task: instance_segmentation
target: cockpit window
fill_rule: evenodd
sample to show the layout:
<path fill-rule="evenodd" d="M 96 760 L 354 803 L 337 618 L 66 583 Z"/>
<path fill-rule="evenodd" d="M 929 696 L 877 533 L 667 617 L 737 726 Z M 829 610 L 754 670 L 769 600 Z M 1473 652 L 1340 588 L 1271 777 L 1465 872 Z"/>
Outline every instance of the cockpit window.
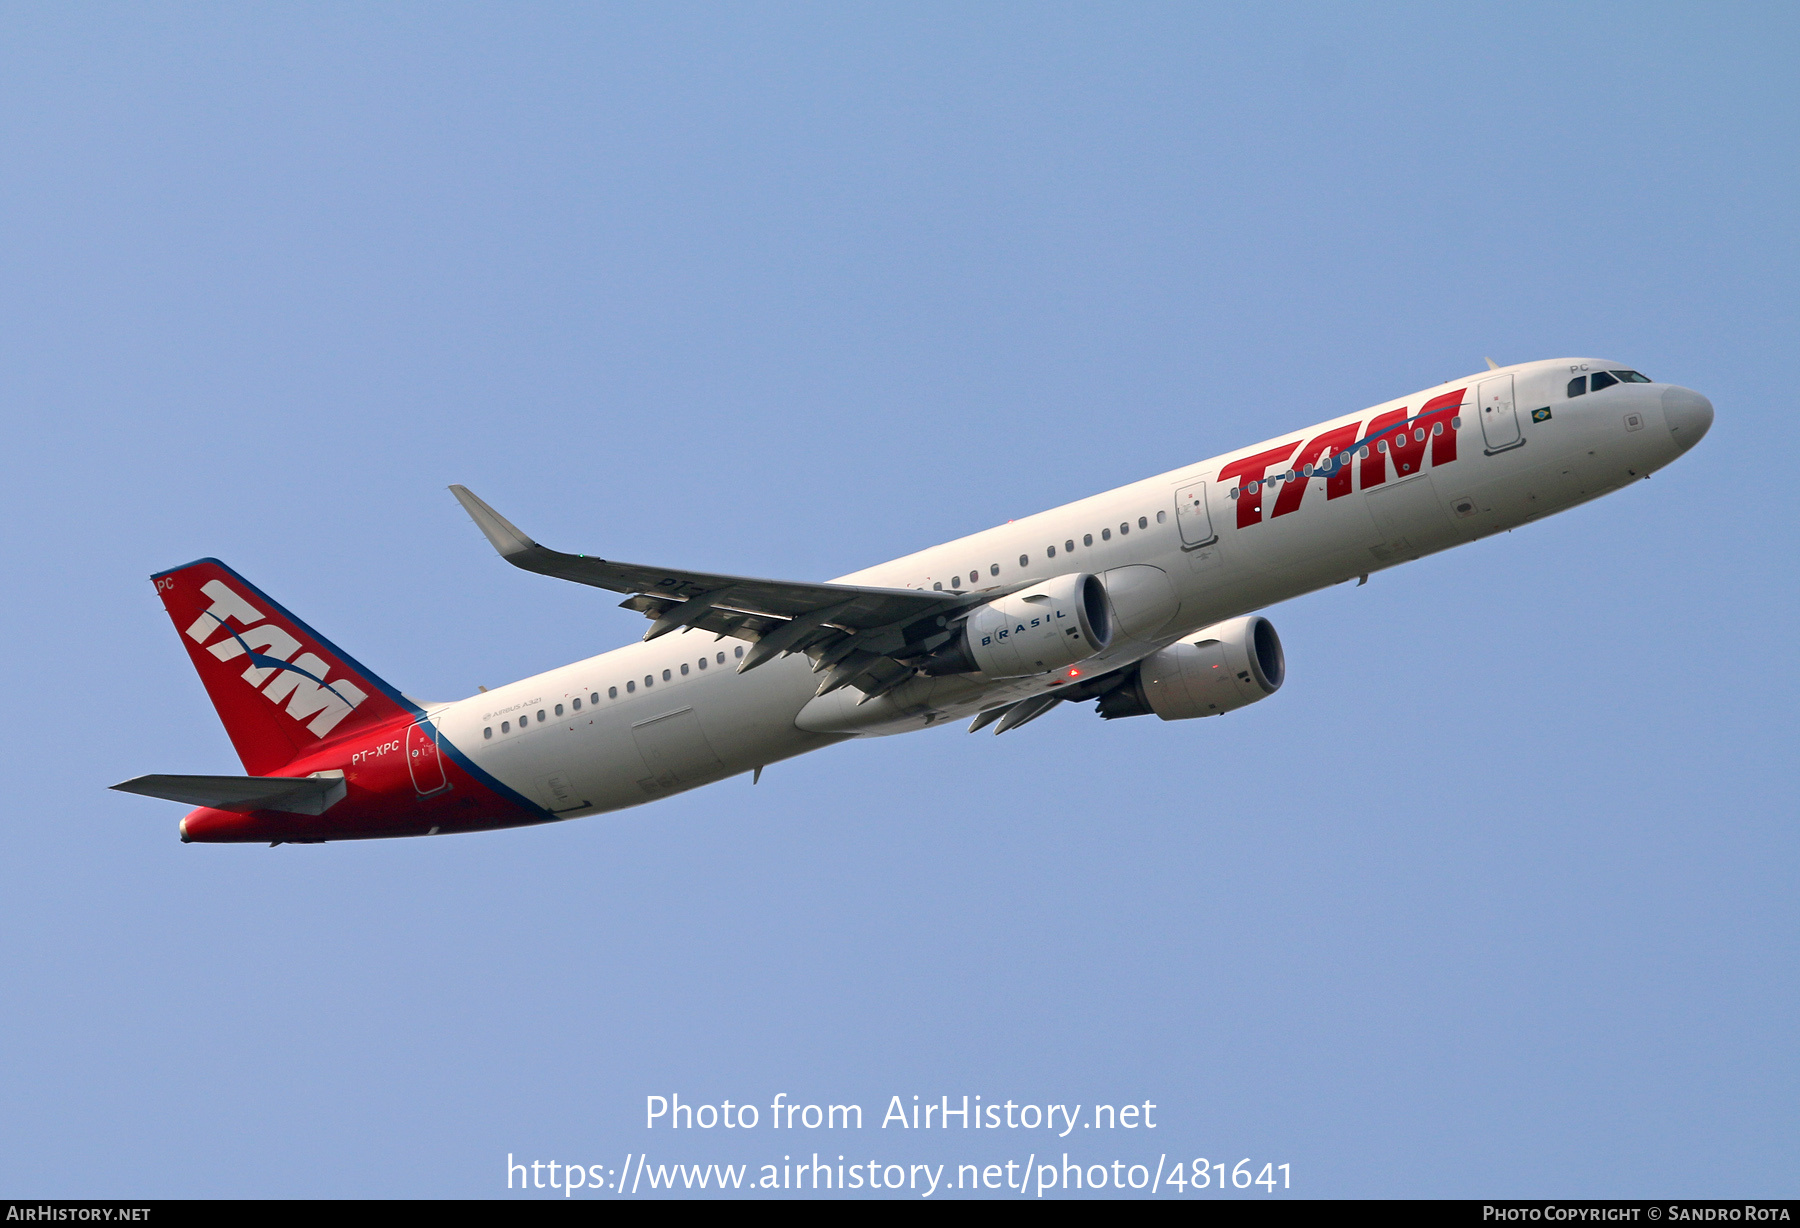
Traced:
<path fill-rule="evenodd" d="M 1590 379 L 1590 387 L 1592 392 L 1598 392 L 1619 382 L 1617 378 L 1606 372 L 1595 372 Z"/>
<path fill-rule="evenodd" d="M 1654 382 L 1639 372 L 1627 370 L 1616 370 L 1609 373 L 1620 381 L 1626 383 L 1649 383 Z"/>
<path fill-rule="evenodd" d="M 1583 395 L 1587 392 L 1587 376 L 1578 376 L 1570 381 L 1567 387 L 1567 396 L 1571 398 Z"/>

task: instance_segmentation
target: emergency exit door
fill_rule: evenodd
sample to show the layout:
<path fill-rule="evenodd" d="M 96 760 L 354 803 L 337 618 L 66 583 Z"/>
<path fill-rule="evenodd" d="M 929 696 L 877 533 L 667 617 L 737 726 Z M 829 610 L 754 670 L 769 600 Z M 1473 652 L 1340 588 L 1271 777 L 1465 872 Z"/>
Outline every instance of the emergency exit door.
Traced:
<path fill-rule="evenodd" d="M 1207 482 L 1200 481 L 1179 490 L 1176 495 L 1176 514 L 1184 549 L 1198 548 L 1216 540 L 1217 536 L 1212 528 L 1207 498 Z"/>
<path fill-rule="evenodd" d="M 1491 454 L 1519 446 L 1524 442 L 1514 403 L 1513 376 L 1509 374 L 1484 381 L 1479 388 L 1479 412 L 1486 451 Z"/>

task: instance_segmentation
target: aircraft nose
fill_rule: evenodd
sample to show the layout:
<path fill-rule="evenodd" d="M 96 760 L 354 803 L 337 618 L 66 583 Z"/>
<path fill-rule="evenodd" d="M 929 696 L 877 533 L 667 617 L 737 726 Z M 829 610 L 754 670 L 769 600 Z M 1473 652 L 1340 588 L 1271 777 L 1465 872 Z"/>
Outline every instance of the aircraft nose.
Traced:
<path fill-rule="evenodd" d="M 1671 386 L 1662 393 L 1662 403 L 1668 427 L 1679 448 L 1684 452 L 1692 448 L 1709 431 L 1714 419 L 1714 408 L 1709 399 L 1698 392 L 1679 386 Z"/>

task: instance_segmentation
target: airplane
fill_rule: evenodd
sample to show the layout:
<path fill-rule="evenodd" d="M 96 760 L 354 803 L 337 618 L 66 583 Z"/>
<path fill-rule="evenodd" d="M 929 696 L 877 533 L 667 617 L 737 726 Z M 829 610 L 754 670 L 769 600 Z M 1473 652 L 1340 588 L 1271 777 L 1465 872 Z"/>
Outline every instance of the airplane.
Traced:
<path fill-rule="evenodd" d="M 627 595 L 621 605 L 652 620 L 643 641 L 453 702 L 424 703 L 397 690 L 223 563 L 206 558 L 151 577 L 248 774 L 140 776 L 112 788 L 196 806 L 178 825 L 182 842 L 291 844 L 495 830 L 617 811 L 741 774 L 855 737 L 890 735 L 958 721 L 1006 734 L 1064 704 L 1093 700 L 1099 717 L 1180 720 L 1222 715 L 1275 694 L 1287 673 L 1282 641 L 1259 608 L 1523 525 L 1644 479 L 1689 450 L 1709 431 L 1715 412 L 1706 396 L 1598 358 L 1570 358 L 1501 366 L 1224 454 L 823 583 L 764 579 L 633 564 L 543 547 L 462 486 L 449 488 L 503 560 L 530 572 Z"/>

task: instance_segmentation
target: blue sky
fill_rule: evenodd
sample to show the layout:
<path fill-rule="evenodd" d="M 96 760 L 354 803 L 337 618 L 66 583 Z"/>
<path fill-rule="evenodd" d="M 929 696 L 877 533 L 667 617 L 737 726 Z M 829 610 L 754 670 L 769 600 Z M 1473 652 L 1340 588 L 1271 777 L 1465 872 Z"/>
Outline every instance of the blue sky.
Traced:
<path fill-rule="evenodd" d="M 758 1164 L 800 1151 L 904 1163 L 1003 1162 L 1050 1149 L 1084 1159 L 1288 1162 L 1304 1195 L 1795 1195 L 1797 1083 L 1794 484 L 1762 464 L 1792 448 L 1798 23 L 1790 6 L 1327 7 L 16 7 L 0 19 L 0 452 L 11 800 L 0 835 L 0 1185 L 8 1195 L 504 1195 L 505 1156 L 614 1165 L 625 1156 Z M 1217 722 L 1102 721 L 1070 708 L 1001 738 L 947 731 L 850 744 L 628 813 L 509 834 L 312 847 L 182 847 L 177 807 L 104 790 L 137 773 L 239 770 L 146 577 L 192 557 L 217 555 L 410 694 L 449 699 L 636 639 L 643 623 L 604 595 L 505 568 L 443 488 L 462 481 L 552 546 L 701 569 L 822 579 L 1500 362 L 1599 354 L 1708 393 L 1719 419 L 1704 444 L 1653 480 L 1544 523 L 1274 608 L 1291 672 L 1278 697 Z M 873 1124 L 891 1095 L 1159 1105 L 1155 1136 L 904 1135 Z M 860 1102 L 872 1119 L 856 1136 L 645 1132 L 647 1094 L 701 1102 Z"/>

